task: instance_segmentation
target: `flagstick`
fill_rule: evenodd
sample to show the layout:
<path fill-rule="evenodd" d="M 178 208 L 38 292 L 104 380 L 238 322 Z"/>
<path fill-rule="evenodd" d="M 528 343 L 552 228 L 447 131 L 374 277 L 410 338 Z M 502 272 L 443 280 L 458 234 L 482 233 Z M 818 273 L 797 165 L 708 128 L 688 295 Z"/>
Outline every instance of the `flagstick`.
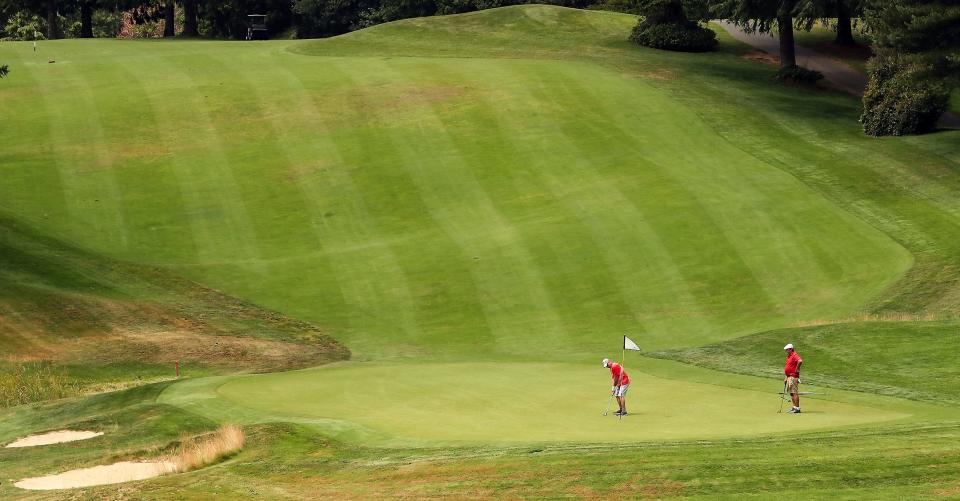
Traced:
<path fill-rule="evenodd" d="M 623 363 L 627 358 L 627 336 L 623 336 L 623 346 L 621 347 L 620 354 L 620 367 L 623 367 Z"/>
<path fill-rule="evenodd" d="M 621 368 L 621 374 L 625 372 L 624 364 L 625 360 L 625 348 L 626 336 L 624 335 L 622 346 Z M 620 420 L 622 420 L 622 413 L 619 417 Z"/>

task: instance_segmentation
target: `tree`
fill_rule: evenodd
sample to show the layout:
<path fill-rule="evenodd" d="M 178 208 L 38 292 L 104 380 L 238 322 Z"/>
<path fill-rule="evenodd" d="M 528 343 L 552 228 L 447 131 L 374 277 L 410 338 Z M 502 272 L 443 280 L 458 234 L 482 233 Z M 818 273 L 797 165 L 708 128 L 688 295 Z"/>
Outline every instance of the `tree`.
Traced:
<path fill-rule="evenodd" d="M 289 28 L 293 20 L 292 3 L 288 0 L 219 0 L 201 2 L 199 8 L 199 17 L 205 21 L 205 26 L 208 31 L 205 35 L 224 38 L 245 39 L 250 23 L 249 14 L 261 14 L 266 16 L 265 22 L 268 37 L 275 35 Z M 360 16 L 360 11 L 355 11 L 354 15 Z"/>
<path fill-rule="evenodd" d="M 173 0 L 165 0 L 164 7 L 164 28 L 163 37 L 171 37 L 175 36 L 175 5 Z"/>
<path fill-rule="evenodd" d="M 57 0 L 45 0 L 44 2 L 46 17 L 47 15 L 47 30 L 46 37 L 51 40 L 64 38 L 58 19 L 59 15 L 58 9 Z"/>
<path fill-rule="evenodd" d="M 659 49 L 689 52 L 702 52 L 712 50 L 717 46 L 716 35 L 712 30 L 702 27 L 698 22 L 704 14 L 704 2 L 697 0 L 638 0 L 637 11 L 641 18 L 629 38 L 641 45 Z"/>
<path fill-rule="evenodd" d="M 796 58 L 793 26 L 794 18 L 794 13 L 798 6 L 798 0 L 718 0 L 713 3 L 711 11 L 715 16 L 726 19 L 749 32 L 770 33 L 775 27 L 779 33 L 779 40 L 780 64 L 781 70 L 788 70 L 796 67 Z"/>
<path fill-rule="evenodd" d="M 867 0 L 864 18 L 870 30 L 876 55 L 869 65 L 870 79 L 864 98 L 864 111 L 861 117 L 865 132 L 870 135 L 897 135 L 923 133 L 934 129 L 938 119 L 946 109 L 950 90 L 960 79 L 960 3 L 956 0 Z"/>
<path fill-rule="evenodd" d="M 198 25 L 198 0 L 183 0 L 184 16 L 184 24 L 182 34 L 183 36 L 194 37 L 199 36 Z"/>
<path fill-rule="evenodd" d="M 9 69 L 7 65 L 0 65 L 0 78 L 4 77 L 9 73 Z"/>
<path fill-rule="evenodd" d="M 78 2 L 80 10 L 80 18 L 81 22 L 80 37 L 83 38 L 93 38 L 92 20 L 93 10 L 95 6 L 95 0 L 79 0 Z"/>
<path fill-rule="evenodd" d="M 852 24 L 852 19 L 855 14 L 859 15 L 862 11 L 861 2 L 854 0 L 836 0 L 836 5 L 835 9 L 837 20 L 835 44 L 843 46 L 853 46 L 857 45 L 853 35 Z"/>
<path fill-rule="evenodd" d="M 836 34 L 834 44 L 845 46 L 855 46 L 856 42 L 853 35 L 853 18 L 863 15 L 863 0 L 800 0 L 796 9 L 796 18 L 806 29 L 810 29 L 815 22 L 835 18 L 836 22 L 835 26 Z"/>
<path fill-rule="evenodd" d="M 360 20 L 359 13 L 378 7 L 378 2 L 374 0 L 293 0 L 293 11 L 299 16 L 298 37 L 304 38 L 336 35 L 348 32 L 355 27 Z"/>

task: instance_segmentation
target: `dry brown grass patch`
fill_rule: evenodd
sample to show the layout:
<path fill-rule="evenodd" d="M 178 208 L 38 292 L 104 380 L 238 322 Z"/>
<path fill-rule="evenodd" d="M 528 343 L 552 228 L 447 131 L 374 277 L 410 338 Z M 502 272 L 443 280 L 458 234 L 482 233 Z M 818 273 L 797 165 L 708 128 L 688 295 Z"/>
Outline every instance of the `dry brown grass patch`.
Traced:
<path fill-rule="evenodd" d="M 62 398 L 79 394 L 79 387 L 67 378 L 53 370 L 51 363 L 41 363 L 30 365 L 16 364 L 0 376 L 0 407 L 9 407 L 44 400 Z"/>
<path fill-rule="evenodd" d="M 882 313 L 862 313 L 838 319 L 815 319 L 796 322 L 793 327 L 811 327 L 860 322 L 925 322 L 951 320 L 955 320 L 956 316 L 932 313 L 924 313 L 920 314 L 896 312 L 886 312 Z"/>
<path fill-rule="evenodd" d="M 761 51 L 755 50 L 750 50 L 743 53 L 739 56 L 744 59 L 775 65 L 779 64 L 779 58 L 778 56 Z"/>
<path fill-rule="evenodd" d="M 245 444 L 246 437 L 242 428 L 237 425 L 228 424 L 222 426 L 214 433 L 194 438 L 184 438 L 174 455 L 169 459 L 175 466 L 177 472 L 187 472 L 216 462 L 239 451 Z"/>
<path fill-rule="evenodd" d="M 940 489 L 934 491 L 934 494 L 940 497 L 960 497 L 960 484 L 950 488 Z"/>
<path fill-rule="evenodd" d="M 632 480 L 619 485 L 613 489 L 611 493 L 613 497 L 629 499 L 643 498 L 644 499 L 652 499 L 670 497 L 677 497 L 681 495 L 684 487 L 682 483 L 669 479 L 653 479 L 638 477 Z"/>

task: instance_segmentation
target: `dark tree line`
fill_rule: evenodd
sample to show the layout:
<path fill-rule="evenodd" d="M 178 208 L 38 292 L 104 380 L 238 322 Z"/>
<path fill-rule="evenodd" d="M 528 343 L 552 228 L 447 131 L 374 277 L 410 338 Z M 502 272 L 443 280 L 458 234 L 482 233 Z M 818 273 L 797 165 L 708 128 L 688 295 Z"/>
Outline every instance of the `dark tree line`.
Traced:
<path fill-rule="evenodd" d="M 115 36 L 119 32 L 120 12 L 133 12 L 132 16 L 139 22 L 150 21 L 162 23 L 164 36 L 206 36 L 228 38 L 243 38 L 246 34 L 247 14 L 267 14 L 269 27 L 274 35 L 291 27 L 294 23 L 293 4 L 288 0 L 229 0 L 223 1 L 203 0 L 0 0 L 0 30 L 4 29 L 12 20 L 35 16 L 42 21 L 41 30 L 45 39 L 59 39 L 65 36 L 64 23 L 68 20 L 79 22 L 79 32 L 73 35 L 82 38 L 94 38 L 95 13 L 116 13 L 117 25 L 109 36 Z M 179 17 L 182 22 L 182 28 L 179 33 L 174 31 Z M 0 32 L 0 36 L 16 36 L 12 33 Z"/>
<path fill-rule="evenodd" d="M 861 120 L 868 135 L 896 135 L 930 131 L 947 107 L 951 89 L 960 86 L 960 0 L 541 0 L 537 1 L 572 7 L 607 6 L 641 15 L 631 38 L 644 45 L 670 50 L 707 51 L 716 47 L 715 34 L 703 24 L 710 19 L 726 19 L 746 30 L 777 34 L 779 41 L 780 79 L 802 82 L 815 81 L 821 74 L 797 66 L 794 30 L 810 30 L 817 21 L 825 21 L 836 28 L 835 45 L 856 45 L 853 28 L 857 21 L 866 27 L 875 56 L 869 65 L 870 83 L 864 98 L 864 111 Z M 71 26 L 73 35 L 87 38 L 95 36 L 96 13 L 119 12 L 162 26 L 162 36 L 243 38 L 247 32 L 247 14 L 265 14 L 269 36 L 293 29 L 299 37 L 320 37 L 334 35 L 380 23 L 411 17 L 464 12 L 538 0 L 147 0 L 23 0 L 0 0 L 0 29 L 7 29 L 9 19 L 32 25 L 17 32 L 21 35 L 42 29 L 47 39 L 63 38 L 62 19 L 69 17 L 80 24 Z M 180 34 L 174 28 L 182 23 Z M 7 72 L 0 67 L 0 77 Z"/>
<path fill-rule="evenodd" d="M 836 28 L 834 44 L 844 46 L 856 45 L 853 30 L 855 19 L 865 24 L 875 56 L 869 62 L 869 83 L 863 99 L 864 108 L 861 120 L 865 133 L 876 136 L 912 134 L 932 131 L 948 106 L 951 90 L 960 87 L 960 0 L 639 0 L 641 19 L 631 39 L 650 47 L 689 51 L 705 50 L 690 44 L 706 29 L 687 19 L 701 22 L 717 18 L 729 20 L 748 32 L 776 33 L 779 38 L 779 79 L 809 83 L 823 77 L 820 73 L 797 66 L 794 29 L 809 30 L 819 21 L 826 21 Z M 650 35 L 663 34 L 661 41 Z M 685 30 L 678 30 L 676 26 L 688 26 Z"/>
<path fill-rule="evenodd" d="M 79 37 L 90 38 L 94 36 L 95 13 L 134 11 L 136 19 L 162 23 L 164 36 L 209 37 L 242 39 L 246 36 L 249 14 L 265 14 L 269 37 L 294 29 L 298 37 L 322 37 L 335 35 L 372 25 L 404 18 L 465 12 L 520 3 L 534 3 L 534 0 L 146 0 L 0 0 L 0 31 L 16 13 L 27 13 L 43 20 L 43 37 L 49 39 L 56 39 L 65 37 L 63 20 L 66 16 L 80 23 Z M 599 0 L 540 0 L 535 3 L 547 3 L 572 7 L 586 7 Z M 179 33 L 174 30 L 181 22 L 183 26 Z"/>
<path fill-rule="evenodd" d="M 710 47 L 709 41 L 698 44 L 690 43 L 702 38 L 705 28 L 698 29 L 697 23 L 702 23 L 711 19 L 724 19 L 732 22 L 748 32 L 770 33 L 776 31 L 780 40 L 780 58 L 782 70 L 796 69 L 794 28 L 810 30 L 816 22 L 829 20 L 836 28 L 835 44 L 848 46 L 857 44 L 853 35 L 853 20 L 863 15 L 863 0 L 636 0 L 641 20 L 634 32 L 633 39 L 644 45 L 660 48 L 672 48 L 658 45 L 672 45 L 673 50 L 703 50 Z M 641 32 L 655 33 L 652 28 L 659 25 L 675 27 L 669 31 L 660 30 L 670 44 L 655 40 L 650 40 L 653 36 L 640 37 Z M 685 34 L 680 35 L 679 26 L 685 26 Z"/>
<path fill-rule="evenodd" d="M 782 70 L 796 66 L 794 31 L 797 27 L 808 30 L 818 21 L 835 19 L 836 33 L 835 44 L 849 46 L 856 44 L 853 34 L 853 19 L 862 16 L 864 6 L 862 0 L 711 0 L 710 11 L 714 17 L 730 20 L 747 31 L 757 31 L 762 33 L 777 32 L 780 40 L 780 62 Z"/>

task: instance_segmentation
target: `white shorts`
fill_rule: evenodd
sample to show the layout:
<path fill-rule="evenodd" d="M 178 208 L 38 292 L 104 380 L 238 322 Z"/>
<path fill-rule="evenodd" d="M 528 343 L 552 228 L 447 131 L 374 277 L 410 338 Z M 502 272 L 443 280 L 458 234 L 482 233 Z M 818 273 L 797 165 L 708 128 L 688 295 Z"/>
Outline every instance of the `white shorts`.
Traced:
<path fill-rule="evenodd" d="M 626 394 L 628 390 L 629 386 L 629 383 L 625 385 L 615 387 L 614 392 L 614 396 L 620 397 L 624 397 Z"/>

